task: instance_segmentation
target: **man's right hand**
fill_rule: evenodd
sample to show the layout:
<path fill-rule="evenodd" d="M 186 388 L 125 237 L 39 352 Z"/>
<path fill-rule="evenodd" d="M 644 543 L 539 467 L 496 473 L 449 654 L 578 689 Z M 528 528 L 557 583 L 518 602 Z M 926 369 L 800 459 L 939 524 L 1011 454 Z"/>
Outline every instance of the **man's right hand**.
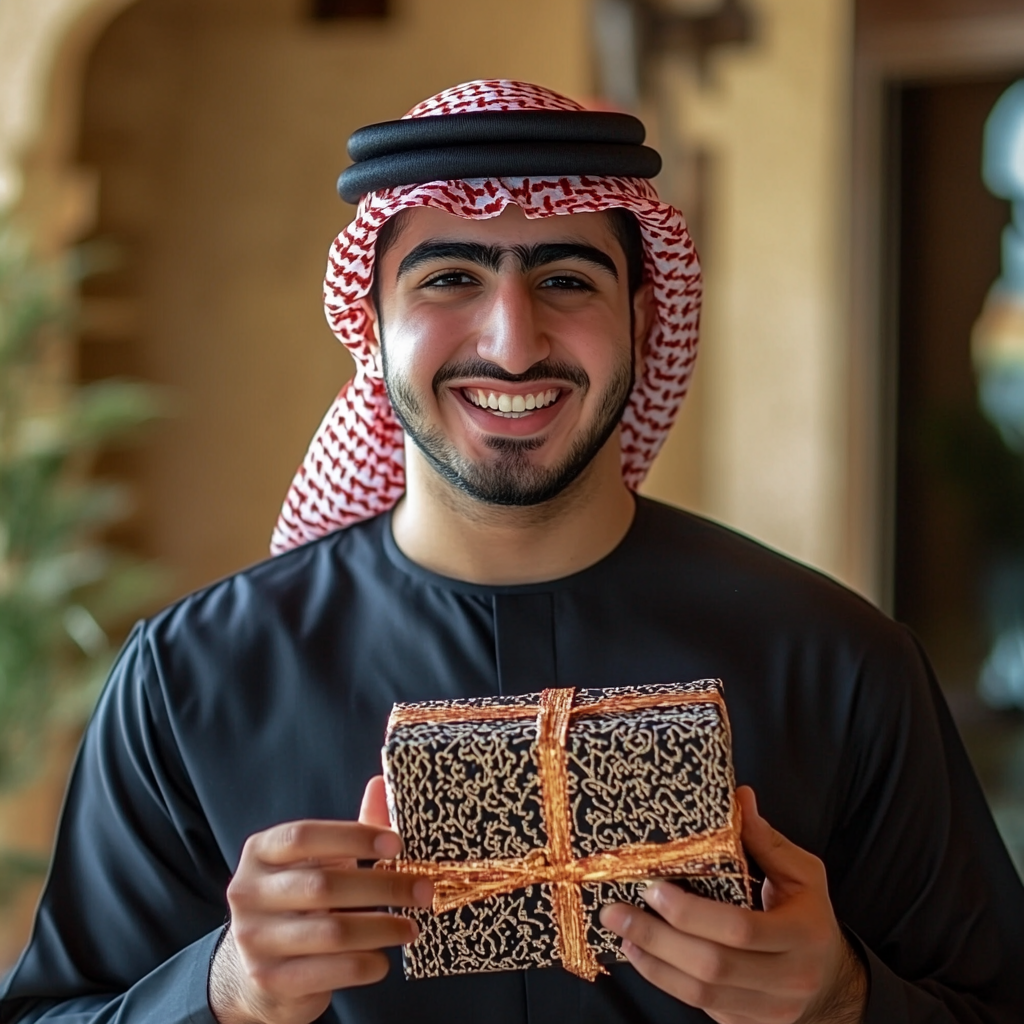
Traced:
<path fill-rule="evenodd" d="M 389 963 L 383 948 L 409 943 L 418 935 L 414 921 L 368 908 L 383 906 L 428 907 L 433 894 L 430 880 L 390 871 L 357 868 L 357 860 L 392 859 L 401 851 L 401 840 L 389 827 L 381 776 L 368 782 L 358 822 L 304 820 L 279 825 L 251 836 L 245 843 L 238 868 L 226 892 L 232 921 L 210 967 L 209 1005 L 220 1024 L 309 1024 L 325 1011 L 334 990 L 377 982 L 387 974 Z"/>

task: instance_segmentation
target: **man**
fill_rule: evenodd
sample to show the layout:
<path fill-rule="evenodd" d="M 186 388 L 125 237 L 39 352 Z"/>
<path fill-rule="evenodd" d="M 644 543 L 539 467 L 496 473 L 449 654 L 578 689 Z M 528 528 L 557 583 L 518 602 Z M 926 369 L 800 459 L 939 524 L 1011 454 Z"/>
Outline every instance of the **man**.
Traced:
<path fill-rule="evenodd" d="M 673 418 L 693 362 L 700 276 L 682 220 L 641 177 L 657 169 L 625 121 L 589 117 L 563 97 L 523 83 L 485 82 L 456 87 L 413 109 L 410 120 L 358 135 L 342 194 L 363 196 L 356 220 L 333 247 L 326 290 L 329 321 L 357 357 L 357 377 L 329 413 L 293 486 L 274 539 L 281 556 L 193 595 L 136 630 L 123 652 L 82 746 L 32 941 L 3 991 L 2 1020 L 308 1023 L 312 1021 L 585 1021 L 1020 1022 L 1024 1011 L 1024 893 L 996 833 L 928 666 L 910 635 L 841 587 L 719 527 L 633 495 Z M 364 866 L 398 852 L 376 773 L 384 723 L 393 701 L 530 692 L 549 686 L 604 686 L 722 676 L 725 680 L 748 851 L 765 876 L 760 910 L 705 901 L 663 881 L 648 888 L 649 912 L 614 904 L 601 912 L 628 960 L 592 985 L 558 969 L 402 981 L 395 947 L 416 937 L 411 921 L 370 908 L 428 905 L 431 882 Z"/>

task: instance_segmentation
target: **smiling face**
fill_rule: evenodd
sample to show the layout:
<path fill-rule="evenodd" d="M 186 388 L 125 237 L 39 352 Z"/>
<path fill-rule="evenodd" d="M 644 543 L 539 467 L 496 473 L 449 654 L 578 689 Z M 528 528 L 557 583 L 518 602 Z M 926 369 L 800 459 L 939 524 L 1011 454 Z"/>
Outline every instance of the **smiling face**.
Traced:
<path fill-rule="evenodd" d="M 512 205 L 496 218 L 482 221 L 459 218 L 427 208 L 406 211 L 377 264 L 379 322 L 368 300 L 368 311 L 379 325 L 386 382 L 392 405 L 407 434 L 442 478 L 478 502 L 525 507 L 550 500 L 578 480 L 605 444 L 617 444 L 616 428 L 632 388 L 638 347 L 646 333 L 651 311 L 650 287 L 640 287 L 631 304 L 625 254 L 605 213 L 528 219 Z"/>

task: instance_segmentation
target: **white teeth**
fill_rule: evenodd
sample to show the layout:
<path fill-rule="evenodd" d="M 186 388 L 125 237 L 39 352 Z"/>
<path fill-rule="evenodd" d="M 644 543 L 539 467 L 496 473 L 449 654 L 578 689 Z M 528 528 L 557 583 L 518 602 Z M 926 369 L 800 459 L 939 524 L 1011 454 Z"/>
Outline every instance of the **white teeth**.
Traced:
<path fill-rule="evenodd" d="M 559 398 L 560 390 L 556 388 L 535 394 L 521 395 L 511 395 L 503 393 L 488 392 L 481 389 L 466 389 L 462 392 L 466 398 L 479 407 L 489 409 L 507 417 L 515 417 L 531 411 L 542 409 Z"/>

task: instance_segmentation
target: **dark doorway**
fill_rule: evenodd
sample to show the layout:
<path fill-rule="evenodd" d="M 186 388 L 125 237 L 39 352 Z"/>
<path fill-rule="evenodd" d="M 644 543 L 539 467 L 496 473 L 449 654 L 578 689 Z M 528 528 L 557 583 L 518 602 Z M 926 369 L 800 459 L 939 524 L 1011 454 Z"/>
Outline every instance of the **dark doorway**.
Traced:
<path fill-rule="evenodd" d="M 1000 235 L 1010 216 L 1009 205 L 987 193 L 980 177 L 983 127 L 992 106 L 1007 87 L 1024 73 L 980 79 L 902 83 L 892 89 L 893 191 L 890 224 L 898 254 L 893 280 L 896 388 L 896 475 L 894 615 L 911 626 L 928 650 L 994 806 L 1004 808 L 1007 822 L 1024 813 L 1024 714 L 986 708 L 977 692 L 978 675 L 992 643 L 992 603 L 1001 579 L 1019 562 L 1024 586 L 1024 463 L 1007 449 L 980 409 L 970 350 L 970 335 L 989 288 L 1000 274 Z"/>

